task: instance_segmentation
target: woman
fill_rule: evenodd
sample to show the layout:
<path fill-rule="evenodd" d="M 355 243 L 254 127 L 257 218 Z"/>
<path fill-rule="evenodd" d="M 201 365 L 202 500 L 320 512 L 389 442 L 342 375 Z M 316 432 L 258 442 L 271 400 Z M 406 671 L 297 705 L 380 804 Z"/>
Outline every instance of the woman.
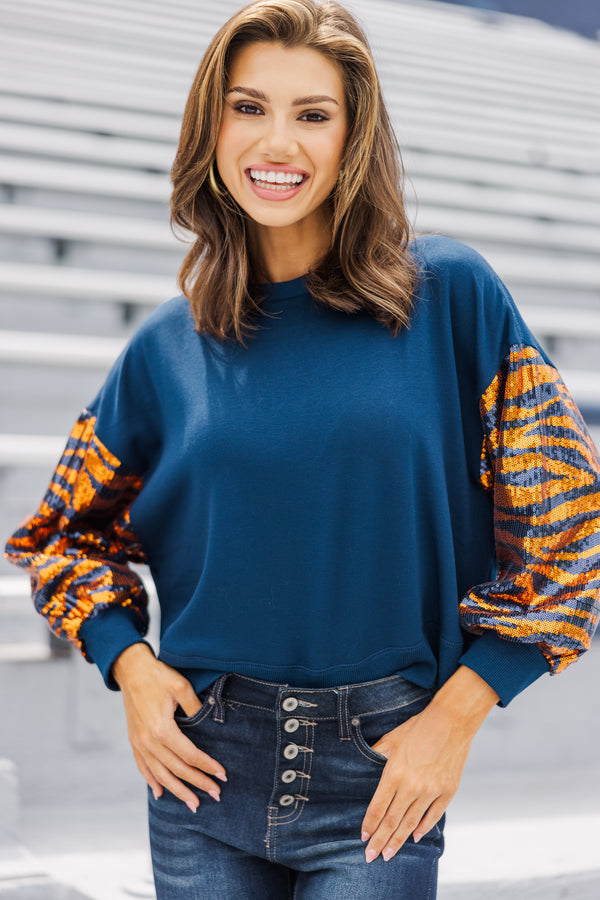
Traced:
<path fill-rule="evenodd" d="M 35 604 L 57 634 L 70 638 L 100 668 L 109 687 L 122 690 L 134 758 L 148 784 L 152 855 L 158 898 L 431 898 L 435 891 L 445 809 L 457 789 L 471 741 L 492 706 L 503 705 L 544 672 L 558 673 L 588 647 L 598 611 L 600 462 L 584 424 L 558 374 L 522 321 L 504 286 L 478 253 L 438 236 L 411 240 L 401 194 L 401 165 L 366 39 L 349 13 L 335 3 L 258 0 L 233 17 L 215 36 L 202 61 L 187 103 L 173 175 L 172 221 L 197 235 L 180 273 L 182 294 L 157 309 L 140 328 L 78 421 L 41 507 L 10 539 L 7 556 L 33 574 Z M 128 562 L 149 562 L 162 609 L 159 659 L 144 640 L 147 595 Z"/>

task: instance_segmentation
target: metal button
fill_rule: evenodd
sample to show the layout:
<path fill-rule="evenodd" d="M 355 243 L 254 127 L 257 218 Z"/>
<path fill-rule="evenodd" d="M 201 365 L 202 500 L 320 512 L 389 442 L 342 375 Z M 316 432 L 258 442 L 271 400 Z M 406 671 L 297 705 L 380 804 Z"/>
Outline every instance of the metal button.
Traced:
<path fill-rule="evenodd" d="M 284 711 L 289 712 L 293 712 L 298 706 L 298 702 L 297 698 L 293 697 L 289 697 L 283 700 L 282 706 Z"/>
<path fill-rule="evenodd" d="M 288 733 L 292 733 L 298 730 L 300 723 L 297 719 L 293 718 L 286 721 L 284 725 L 284 730 Z"/>
<path fill-rule="evenodd" d="M 360 719 L 356 717 L 354 717 L 353 719 L 352 717 L 351 723 L 354 727 L 358 727 L 360 724 Z"/>
<path fill-rule="evenodd" d="M 283 807 L 288 806 L 294 803 L 296 799 L 292 795 L 284 794 L 279 799 L 279 805 Z"/>
<path fill-rule="evenodd" d="M 207 701 L 210 706 L 215 705 L 215 698 L 211 695 L 210 694 Z"/>
<path fill-rule="evenodd" d="M 288 769 L 283 772 L 281 778 L 282 782 L 287 783 L 292 783 L 296 779 L 297 775 L 295 770 Z"/>
<path fill-rule="evenodd" d="M 294 743 L 290 743 L 284 748 L 283 753 L 284 757 L 289 760 L 293 760 L 298 756 L 299 750 L 298 746 Z"/>

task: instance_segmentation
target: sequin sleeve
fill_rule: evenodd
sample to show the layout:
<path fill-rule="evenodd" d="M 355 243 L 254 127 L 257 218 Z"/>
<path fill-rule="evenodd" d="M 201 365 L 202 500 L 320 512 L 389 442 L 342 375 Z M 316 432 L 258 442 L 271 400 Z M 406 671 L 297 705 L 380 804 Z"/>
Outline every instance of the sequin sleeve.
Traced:
<path fill-rule="evenodd" d="M 461 623 L 467 630 L 480 634 L 490 629 L 506 640 L 538 644 L 553 674 L 562 670 L 588 648 L 599 617 L 600 577 L 600 460 L 578 410 L 560 376 L 533 346 L 513 345 L 494 379 L 480 399 L 480 412 L 484 435 L 481 458 L 480 480 L 493 501 L 497 568 L 496 581 L 472 587 L 460 604 Z"/>
<path fill-rule="evenodd" d="M 69 639 L 86 655 L 86 649 L 79 636 L 80 627 L 87 620 L 112 606 L 119 606 L 129 610 L 141 635 L 147 631 L 147 596 L 141 580 L 129 566 L 129 562 L 145 563 L 144 551 L 131 526 L 130 506 L 142 487 L 142 479 L 112 454 L 95 433 L 96 417 L 85 409 L 71 432 L 63 454 L 37 512 L 25 521 L 8 541 L 5 554 L 9 561 L 31 573 L 33 604 L 58 636 Z"/>

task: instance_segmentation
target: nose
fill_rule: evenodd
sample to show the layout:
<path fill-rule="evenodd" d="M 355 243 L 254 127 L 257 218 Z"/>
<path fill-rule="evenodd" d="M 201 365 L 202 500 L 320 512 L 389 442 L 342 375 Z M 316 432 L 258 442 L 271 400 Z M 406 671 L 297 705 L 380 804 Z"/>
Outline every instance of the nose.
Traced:
<path fill-rule="evenodd" d="M 298 152 L 298 144 L 288 122 L 274 118 L 268 122 L 261 141 L 261 151 L 274 162 L 290 161 Z"/>

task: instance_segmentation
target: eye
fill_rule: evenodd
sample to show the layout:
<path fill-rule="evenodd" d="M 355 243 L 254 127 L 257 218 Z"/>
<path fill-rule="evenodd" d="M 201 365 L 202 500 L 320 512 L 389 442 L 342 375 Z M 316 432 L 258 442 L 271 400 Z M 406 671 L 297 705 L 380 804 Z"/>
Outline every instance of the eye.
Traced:
<path fill-rule="evenodd" d="M 235 105 L 234 109 L 239 112 L 245 115 L 257 115 L 262 114 L 262 110 L 254 104 L 249 102 L 242 102 Z"/>
<path fill-rule="evenodd" d="M 300 117 L 300 119 L 309 122 L 316 123 L 329 120 L 329 116 L 327 116 L 324 112 L 318 111 L 308 111 L 310 112 L 303 113 Z"/>

